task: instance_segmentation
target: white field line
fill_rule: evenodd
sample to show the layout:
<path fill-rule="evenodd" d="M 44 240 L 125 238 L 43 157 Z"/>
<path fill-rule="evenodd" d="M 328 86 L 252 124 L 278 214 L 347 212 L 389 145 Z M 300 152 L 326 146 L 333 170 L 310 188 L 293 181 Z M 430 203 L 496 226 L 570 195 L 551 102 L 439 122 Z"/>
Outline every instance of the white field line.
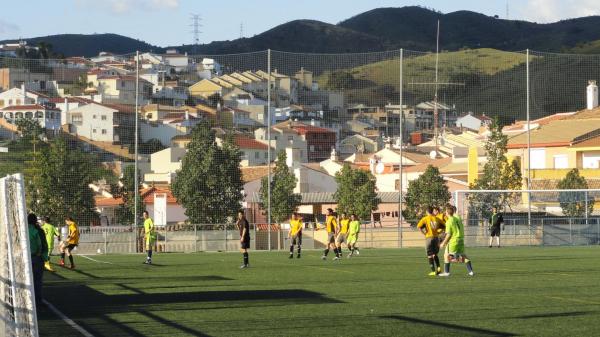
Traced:
<path fill-rule="evenodd" d="M 105 264 L 113 264 L 113 263 L 105 261 L 101 261 L 87 256 L 85 255 L 78 255 L 80 256 L 94 262 Z"/>
<path fill-rule="evenodd" d="M 67 324 L 80 333 L 85 337 L 94 337 L 94 336 L 82 327 L 69 318 L 50 303 L 48 301 L 44 300 L 43 299 L 43 303 L 45 303 L 48 308 L 53 312 Z"/>

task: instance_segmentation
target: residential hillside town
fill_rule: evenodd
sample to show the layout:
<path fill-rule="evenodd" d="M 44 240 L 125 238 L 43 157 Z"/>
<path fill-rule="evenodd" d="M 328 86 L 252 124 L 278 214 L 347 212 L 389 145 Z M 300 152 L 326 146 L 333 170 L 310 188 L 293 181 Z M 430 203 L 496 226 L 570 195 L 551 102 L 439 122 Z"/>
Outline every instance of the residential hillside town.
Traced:
<path fill-rule="evenodd" d="M 86 151 L 97 154 L 105 164 L 119 174 L 136 159 L 134 148 L 137 118 L 139 144 L 154 144 L 154 151 L 138 152 L 138 165 L 145 188 L 142 192 L 144 204 L 152 212 L 155 194 L 167 195 L 167 223 L 181 223 L 187 220 L 184 209 L 173 195 L 171 185 L 180 170 L 192 129 L 203 120 L 211 121 L 219 146 L 230 133 L 242 154 L 241 168 L 244 185 L 244 206 L 249 212 L 251 222 L 266 222 L 259 204 L 260 181 L 269 173 L 278 152 L 285 151 L 289 166 L 298 181 L 294 192 L 303 195 L 299 213 L 320 215 L 324 209 L 335 205 L 334 194 L 338 188 L 334 177 L 345 164 L 373 173 L 381 202 L 374 216 L 383 224 L 397 224 L 399 191 L 406 192 L 409 182 L 419 177 L 430 165 L 438 168 L 451 192 L 468 189 L 482 171 L 486 158 L 484 147 L 493 119 L 485 114 L 457 110 L 451 103 L 433 99 L 411 105 L 399 104 L 370 105 L 355 100 L 343 90 L 322 89 L 309 67 L 300 67 L 288 73 L 220 64 L 212 58 L 197 59 L 175 50 L 167 50 L 165 54 L 115 55 L 106 52 L 92 58 L 72 57 L 45 63 L 43 69 L 32 67 L 5 67 L 0 70 L 0 137 L 16 140 L 20 135 L 18 121 L 24 119 L 36 121 L 45 131 L 48 139 L 62 134 L 79 143 Z M 569 169 L 578 168 L 592 188 L 600 184 L 600 126 L 597 83 L 591 80 L 588 85 L 580 88 L 581 94 L 587 93 L 587 105 L 579 111 L 558 113 L 529 122 L 517 121 L 502 128 L 508 138 L 507 155 L 519 162 L 523 177 L 531 177 L 531 181 L 523 180 L 523 188 L 553 189 Z M 93 184 L 96 207 L 103 225 L 117 225 L 116 209 L 124 203 L 104 182 L 98 181 Z M 549 211 L 557 205 L 537 204 L 537 208 Z M 527 127 L 531 130 L 531 151 L 528 151 Z M 11 46 L 4 46 L 4 56 L 11 56 Z M 528 154 L 531 153 L 531 171 L 527 172 Z M 399 134 L 401 118 L 404 134 Z"/>

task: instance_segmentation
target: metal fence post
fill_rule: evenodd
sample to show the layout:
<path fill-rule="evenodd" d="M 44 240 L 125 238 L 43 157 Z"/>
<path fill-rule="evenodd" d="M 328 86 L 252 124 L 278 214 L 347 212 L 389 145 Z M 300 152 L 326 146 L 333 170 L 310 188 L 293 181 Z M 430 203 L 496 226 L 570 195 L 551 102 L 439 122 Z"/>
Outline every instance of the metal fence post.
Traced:
<path fill-rule="evenodd" d="M 228 249 L 228 227 L 226 223 L 225 225 L 225 250 L 227 253 Z"/>
<path fill-rule="evenodd" d="M 198 242 L 197 231 L 197 226 L 196 224 L 192 225 L 194 226 L 194 252 L 198 252 L 198 248 L 197 246 Z"/>
<path fill-rule="evenodd" d="M 104 254 L 107 254 L 108 253 L 107 248 L 107 233 L 104 229 L 103 233 L 104 239 Z"/>

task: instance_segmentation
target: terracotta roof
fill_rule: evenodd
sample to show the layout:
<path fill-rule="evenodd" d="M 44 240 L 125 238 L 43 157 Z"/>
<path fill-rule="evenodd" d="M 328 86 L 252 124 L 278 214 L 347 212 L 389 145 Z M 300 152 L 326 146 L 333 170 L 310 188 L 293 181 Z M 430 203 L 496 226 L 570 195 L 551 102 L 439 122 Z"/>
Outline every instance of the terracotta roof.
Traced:
<path fill-rule="evenodd" d="M 291 130 L 297 133 L 297 134 L 304 135 L 308 133 L 335 133 L 334 131 L 324 128 L 310 125 L 299 122 L 289 121 L 285 121 L 274 125 L 272 128 L 275 129 L 285 130 L 283 129 Z"/>
<path fill-rule="evenodd" d="M 403 168 L 403 173 L 405 173 L 424 172 L 426 168 L 430 165 L 431 165 L 440 169 L 452 163 L 452 158 L 448 157 L 449 158 L 444 158 L 432 160 L 428 163 L 424 163 Z"/>
<path fill-rule="evenodd" d="M 80 97 L 76 97 L 70 96 L 72 97 L 53 97 L 49 99 L 49 102 L 55 104 L 60 103 L 64 103 L 65 99 L 67 99 L 67 102 L 70 103 L 74 102 L 81 103 L 95 103 L 95 101 L 85 98 Z"/>
<path fill-rule="evenodd" d="M 123 205 L 124 202 L 122 198 L 102 197 L 95 197 L 95 201 L 96 207 L 107 207 L 118 206 Z"/>
<path fill-rule="evenodd" d="M 177 204 L 177 199 L 174 197 L 170 188 L 165 186 L 166 187 L 150 187 L 141 191 L 141 196 L 143 200 L 144 204 L 154 204 L 154 194 L 159 193 L 165 193 L 167 197 L 167 204 Z"/>
<path fill-rule="evenodd" d="M 241 149 L 253 149 L 264 150 L 268 150 L 268 146 L 254 139 L 247 137 L 239 135 L 237 135 L 234 137 L 236 145 Z"/>
<path fill-rule="evenodd" d="M 31 105 L 19 105 L 9 106 L 1 109 L 1 110 L 6 111 L 30 110 L 59 110 L 59 109 L 47 107 L 37 104 L 33 104 Z"/>
<path fill-rule="evenodd" d="M 241 167 L 242 177 L 243 182 L 246 183 L 253 181 L 254 181 L 263 177 L 268 176 L 269 168 L 266 164 L 262 166 L 255 166 Z M 274 166 L 275 165 L 271 165 L 271 170 L 273 170 Z"/>
<path fill-rule="evenodd" d="M 119 104 L 96 103 L 97 104 L 114 109 L 120 111 L 118 112 L 127 113 L 135 113 L 135 106 L 133 105 Z"/>
<path fill-rule="evenodd" d="M 590 110 L 586 109 L 578 111 L 574 114 L 570 116 L 569 115 L 569 119 L 579 119 L 577 120 L 586 119 L 599 119 L 600 117 L 600 107 L 596 107 L 596 108 Z"/>
<path fill-rule="evenodd" d="M 148 104 L 142 107 L 141 106 L 141 111 L 145 112 L 152 111 L 165 111 L 180 112 L 184 112 L 187 110 L 185 109 L 186 108 L 167 105 L 157 104 Z"/>
<path fill-rule="evenodd" d="M 558 113 L 543 117 L 530 121 L 530 125 L 545 125 L 553 121 L 565 119 L 569 118 L 572 116 L 576 115 L 576 112 L 568 112 L 564 113 Z M 527 121 L 516 121 L 516 122 L 503 128 L 503 131 L 514 131 L 522 129 L 527 125 Z"/>

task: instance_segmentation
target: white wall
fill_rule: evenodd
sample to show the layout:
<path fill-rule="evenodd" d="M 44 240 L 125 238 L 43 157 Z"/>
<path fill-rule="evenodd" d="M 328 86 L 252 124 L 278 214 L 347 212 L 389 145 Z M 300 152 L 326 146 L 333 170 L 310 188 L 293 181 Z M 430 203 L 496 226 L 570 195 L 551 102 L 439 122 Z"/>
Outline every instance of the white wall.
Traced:
<path fill-rule="evenodd" d="M 185 214 L 185 209 L 181 205 L 167 204 L 167 223 L 175 223 L 184 222 L 187 220 L 187 216 Z M 154 204 L 146 204 L 146 209 L 151 215 L 154 214 Z"/>
<path fill-rule="evenodd" d="M 88 104 L 69 111 L 69 115 L 68 117 L 69 123 L 72 123 L 76 133 L 77 134 L 95 141 L 113 142 L 114 138 L 114 121 L 113 121 L 115 110 L 110 108 L 95 104 Z M 82 115 L 82 125 L 75 125 L 73 122 L 73 115 L 79 113 Z M 101 131 L 105 129 L 105 133 Z"/>
<path fill-rule="evenodd" d="M 141 140 L 144 142 L 154 138 L 159 140 L 163 146 L 170 146 L 171 140 L 174 136 L 188 134 L 182 130 L 178 130 L 176 124 L 151 124 L 143 122 L 139 123 Z"/>

